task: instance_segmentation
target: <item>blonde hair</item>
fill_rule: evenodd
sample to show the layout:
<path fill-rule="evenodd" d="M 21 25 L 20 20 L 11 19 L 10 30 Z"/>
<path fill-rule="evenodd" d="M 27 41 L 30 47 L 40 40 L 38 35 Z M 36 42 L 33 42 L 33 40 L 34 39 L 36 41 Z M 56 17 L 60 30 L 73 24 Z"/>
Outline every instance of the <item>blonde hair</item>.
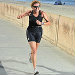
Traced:
<path fill-rule="evenodd" d="M 32 8 L 34 4 L 39 3 L 40 7 L 41 5 L 40 1 L 34 0 L 33 2 L 32 0 L 31 6 Z"/>

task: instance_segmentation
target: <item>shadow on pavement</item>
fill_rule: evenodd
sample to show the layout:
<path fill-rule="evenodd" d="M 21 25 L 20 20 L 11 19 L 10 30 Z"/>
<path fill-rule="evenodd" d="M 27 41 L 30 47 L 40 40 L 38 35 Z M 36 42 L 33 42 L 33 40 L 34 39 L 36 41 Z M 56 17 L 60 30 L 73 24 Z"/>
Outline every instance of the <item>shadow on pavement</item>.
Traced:
<path fill-rule="evenodd" d="M 6 67 L 5 66 L 6 69 L 15 71 L 24 73 L 26 75 L 33 75 L 33 73 L 31 73 L 23 71 L 17 69 Z M 1 75 L 1 74 L 0 73 L 0 75 Z"/>
<path fill-rule="evenodd" d="M 47 66 L 38 65 L 36 66 L 41 67 L 49 70 L 55 72 L 60 73 L 58 74 L 40 74 L 43 75 L 75 75 L 75 73 L 70 72 L 66 72 L 58 71 L 54 69 L 46 67 Z"/>
<path fill-rule="evenodd" d="M 7 73 L 2 65 L 1 60 L 0 62 L 0 75 L 7 75 Z"/>
<path fill-rule="evenodd" d="M 14 69 L 15 68 L 5 67 L 6 69 L 8 69 L 8 70 L 13 70 L 13 71 L 21 72 L 24 73 L 25 75 L 33 75 L 33 73 L 29 73 L 29 72 L 21 71 L 22 70 Z M 2 60 L 2 62 L 10 62 L 11 63 L 11 62 L 16 62 L 18 64 L 18 63 L 21 63 L 21 64 L 27 64 L 28 63 L 22 62 L 23 61 L 13 60 L 12 58 L 11 60 Z M 4 71 L 1 71 L 1 67 L 3 69 L 5 68 L 1 65 L 1 63 L 0 63 L 0 75 L 7 75 L 7 74 L 4 74 Z M 3 74 L 2 74 L 3 73 Z"/>
<path fill-rule="evenodd" d="M 41 67 L 54 72 L 54 73 L 57 72 L 59 74 L 39 74 L 42 75 L 75 75 L 75 73 L 71 72 L 66 72 L 58 71 L 54 69 L 41 65 L 37 65 L 37 67 Z M 15 71 L 24 73 L 26 75 L 33 75 L 33 73 L 31 73 L 23 71 L 17 69 L 6 67 L 5 68 L 7 69 Z M 7 74 L 4 68 L 2 65 L 1 60 L 0 63 L 0 75 L 7 75 Z M 14 62 L 24 64 L 28 64 L 26 63 L 21 61 L 15 60 L 2 60 L 2 62 Z"/>

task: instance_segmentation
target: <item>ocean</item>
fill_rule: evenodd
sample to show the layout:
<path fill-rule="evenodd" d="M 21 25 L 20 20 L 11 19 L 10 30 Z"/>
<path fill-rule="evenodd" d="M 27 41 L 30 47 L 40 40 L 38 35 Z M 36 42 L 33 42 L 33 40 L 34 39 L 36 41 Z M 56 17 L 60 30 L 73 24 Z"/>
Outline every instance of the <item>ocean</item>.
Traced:
<path fill-rule="evenodd" d="M 65 3 L 65 5 L 75 5 L 75 0 L 61 0 L 62 4 Z M 47 3 L 54 4 L 56 0 L 37 0 L 40 1 L 42 3 Z M 17 1 L 21 1 L 30 2 L 34 0 L 15 0 Z"/>

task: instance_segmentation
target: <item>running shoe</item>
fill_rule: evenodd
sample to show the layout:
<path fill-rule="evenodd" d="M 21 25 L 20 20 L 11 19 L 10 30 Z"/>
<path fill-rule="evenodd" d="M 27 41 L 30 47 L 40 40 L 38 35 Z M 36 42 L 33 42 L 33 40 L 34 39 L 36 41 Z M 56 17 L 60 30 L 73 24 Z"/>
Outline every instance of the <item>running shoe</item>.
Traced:
<path fill-rule="evenodd" d="M 29 62 L 32 63 L 31 54 L 30 52 L 29 55 Z"/>
<path fill-rule="evenodd" d="M 34 74 L 34 75 L 38 75 L 39 73 L 37 70 Z"/>
<path fill-rule="evenodd" d="M 34 73 L 34 75 L 38 75 L 39 73 L 40 72 L 36 69 L 38 68 L 35 68 Z"/>

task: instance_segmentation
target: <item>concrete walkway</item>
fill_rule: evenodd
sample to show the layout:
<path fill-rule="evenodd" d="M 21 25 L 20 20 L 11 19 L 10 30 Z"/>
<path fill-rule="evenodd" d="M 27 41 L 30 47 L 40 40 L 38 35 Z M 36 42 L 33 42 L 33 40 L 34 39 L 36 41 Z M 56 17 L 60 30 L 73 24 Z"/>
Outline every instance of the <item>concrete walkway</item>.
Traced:
<path fill-rule="evenodd" d="M 27 31 L 22 28 L 23 27 L 17 27 L 19 26 L 15 24 L 8 21 L 7 21 L 0 19 L 0 75 L 33 75 L 33 65 L 29 62 L 29 58 L 30 48 L 28 43 L 26 39 L 26 35 L 25 31 Z M 37 58 L 38 62 L 37 60 L 37 68 L 39 69 L 40 75 L 75 75 L 75 70 L 74 65 L 75 67 L 74 57 L 71 56 L 66 53 L 59 48 L 54 46 L 47 41 L 43 39 L 42 38 L 40 45 L 38 49 Z"/>

